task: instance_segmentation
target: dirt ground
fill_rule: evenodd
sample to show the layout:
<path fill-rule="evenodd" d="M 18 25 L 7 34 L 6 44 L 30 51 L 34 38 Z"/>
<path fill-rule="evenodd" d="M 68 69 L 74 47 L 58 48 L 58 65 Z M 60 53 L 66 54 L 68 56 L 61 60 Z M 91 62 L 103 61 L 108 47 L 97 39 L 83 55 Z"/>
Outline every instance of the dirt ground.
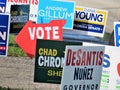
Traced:
<path fill-rule="evenodd" d="M 0 86 L 4 87 L 17 88 L 28 90 L 60 90 L 60 85 L 58 84 L 51 84 L 39 83 L 35 83 L 33 82 L 34 76 L 34 60 L 36 59 L 32 58 L 34 59 L 30 59 L 29 57 L 0 57 Z"/>
<path fill-rule="evenodd" d="M 5 87 L 15 88 L 19 88 L 29 90 L 60 90 L 60 85 L 58 84 L 51 84 L 39 83 L 35 83 L 33 82 L 34 74 L 34 60 L 35 62 L 34 58 L 32 59 L 31 59 L 28 57 L 13 57 L 7 56 L 9 57 L 0 57 L 0 86 Z M 113 29 L 113 22 L 119 20 L 120 18 L 120 0 L 67 0 L 70 1 L 75 1 L 75 4 L 78 6 L 84 6 L 94 8 L 103 9 L 108 10 L 108 17 L 106 25 L 106 27 L 105 31 L 109 33 L 111 33 Z"/>

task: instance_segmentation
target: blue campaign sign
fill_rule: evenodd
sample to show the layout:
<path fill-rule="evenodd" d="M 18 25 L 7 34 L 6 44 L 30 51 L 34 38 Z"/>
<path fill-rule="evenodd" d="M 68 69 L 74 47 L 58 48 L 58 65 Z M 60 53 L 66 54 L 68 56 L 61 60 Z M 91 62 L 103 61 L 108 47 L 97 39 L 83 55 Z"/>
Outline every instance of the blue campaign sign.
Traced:
<path fill-rule="evenodd" d="M 120 22 L 114 22 L 114 33 L 115 31 L 114 36 L 115 40 L 115 44 L 118 48 L 120 45 Z"/>
<path fill-rule="evenodd" d="M 37 23 L 48 23 L 52 20 L 60 19 L 64 19 L 66 20 L 66 24 L 65 24 L 64 28 L 67 28 L 72 29 L 73 27 L 74 13 L 74 2 L 62 1 L 48 0 L 40 0 L 38 6 L 38 12 Z"/>
<path fill-rule="evenodd" d="M 0 0 L 0 13 L 5 13 L 6 5 L 6 0 Z"/>
<path fill-rule="evenodd" d="M 93 8 L 78 6 L 75 7 L 74 23 L 73 29 L 76 30 L 77 30 L 87 35 L 90 35 L 99 37 L 103 37 L 104 35 L 105 29 L 107 18 L 108 12 L 105 10 Z"/>
<path fill-rule="evenodd" d="M 9 27 L 9 15 L 4 14 L 0 14 L 0 56 L 6 56 L 7 54 L 8 41 Z"/>

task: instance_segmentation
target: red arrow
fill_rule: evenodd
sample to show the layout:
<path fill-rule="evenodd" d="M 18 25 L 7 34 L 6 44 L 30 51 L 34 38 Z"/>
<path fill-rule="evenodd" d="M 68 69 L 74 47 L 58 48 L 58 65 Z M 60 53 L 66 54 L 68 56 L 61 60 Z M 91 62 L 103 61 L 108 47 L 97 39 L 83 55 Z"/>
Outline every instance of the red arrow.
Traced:
<path fill-rule="evenodd" d="M 64 25 L 66 22 L 65 20 L 52 20 L 50 23 L 46 24 L 33 24 L 32 21 L 28 21 L 20 32 L 16 37 L 16 43 L 22 48 L 24 52 L 26 52 L 27 55 L 32 58 L 35 54 L 36 45 L 36 41 L 37 37 L 39 39 L 44 39 L 57 40 L 61 40 L 63 39 L 62 34 L 62 29 Z"/>

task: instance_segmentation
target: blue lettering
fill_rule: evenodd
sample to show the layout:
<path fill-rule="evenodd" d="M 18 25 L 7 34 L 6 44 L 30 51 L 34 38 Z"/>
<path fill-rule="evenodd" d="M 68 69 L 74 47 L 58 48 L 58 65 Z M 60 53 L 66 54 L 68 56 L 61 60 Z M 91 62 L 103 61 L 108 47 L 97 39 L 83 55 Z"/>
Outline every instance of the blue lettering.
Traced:
<path fill-rule="evenodd" d="M 103 67 L 106 68 L 110 67 L 110 56 L 106 54 L 104 54 Z"/>
<path fill-rule="evenodd" d="M 102 14 L 98 14 L 85 12 L 75 11 L 76 17 L 75 15 L 76 19 L 79 18 L 77 19 L 89 20 L 98 22 L 102 22 L 103 20 L 103 15 Z"/>

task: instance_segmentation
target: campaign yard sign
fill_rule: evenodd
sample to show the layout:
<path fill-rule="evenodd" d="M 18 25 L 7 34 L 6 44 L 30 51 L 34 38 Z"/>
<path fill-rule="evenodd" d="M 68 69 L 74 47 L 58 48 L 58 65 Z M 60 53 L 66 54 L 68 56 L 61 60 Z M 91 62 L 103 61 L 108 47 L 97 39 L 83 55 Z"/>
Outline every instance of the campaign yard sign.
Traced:
<path fill-rule="evenodd" d="M 29 19 L 29 5 L 11 5 L 11 9 L 10 14 L 11 14 L 10 27 L 10 33 L 13 33 L 18 34 L 24 26 Z"/>
<path fill-rule="evenodd" d="M 45 24 L 37 24 L 33 23 L 31 20 L 27 22 L 18 35 L 17 35 L 15 40 L 17 44 L 21 47 L 26 54 L 31 58 L 35 56 L 36 43 L 36 39 L 43 39 L 58 40 L 63 40 L 62 33 L 62 29 L 64 25 L 66 22 L 65 20 L 53 20 L 49 23 Z"/>
<path fill-rule="evenodd" d="M 120 22 L 114 22 L 114 36 L 115 46 L 119 47 L 120 45 Z"/>
<path fill-rule="evenodd" d="M 105 36 L 104 35 L 105 29 L 107 18 L 107 11 L 105 10 L 98 9 L 86 7 L 78 6 L 75 7 L 74 23 L 73 29 L 77 30 L 84 34 L 89 35 L 101 37 Z"/>
<path fill-rule="evenodd" d="M 0 56 L 7 56 L 8 43 L 9 29 L 9 15 L 5 14 L 0 14 L 0 21 L 1 19 L 0 24 Z"/>
<path fill-rule="evenodd" d="M 120 47 L 106 46 L 105 47 L 105 52 L 104 59 L 104 63 L 102 75 L 101 84 L 101 89 L 99 90 L 120 90 L 120 54 L 119 56 Z"/>
<path fill-rule="evenodd" d="M 112 46 L 104 45 L 89 43 L 83 43 L 83 46 L 87 46 L 85 45 L 90 46 L 105 46 L 105 50 L 103 64 L 103 68 L 101 81 L 100 90 L 120 90 L 120 59 L 119 61 L 120 57 L 119 52 L 120 51 L 120 47 L 116 47 Z"/>
<path fill-rule="evenodd" d="M 47 40 L 37 39 L 36 53 L 35 58 L 35 63 L 34 78 L 34 82 L 45 83 L 51 83 L 60 84 L 61 82 L 62 72 L 63 64 L 65 61 L 64 62 L 65 46 L 68 45 L 77 45 L 81 46 L 83 44 L 80 42 L 73 42 L 61 41 L 51 40 Z"/>
<path fill-rule="evenodd" d="M 64 28 L 67 28 L 72 29 L 73 28 L 74 14 L 74 2 L 63 1 L 63 0 L 61 1 L 57 0 L 59 1 L 55 0 L 40 0 L 38 6 L 38 12 L 37 23 L 48 23 L 52 20 L 57 19 L 64 19 L 66 20 L 66 24 L 65 24 Z"/>
<path fill-rule="evenodd" d="M 104 46 L 74 46 L 70 45 L 68 46 L 67 44 L 65 51 L 65 64 L 64 64 L 62 77 L 61 86 L 60 90 L 98 90 L 100 89 L 100 85 L 102 70 L 103 61 L 104 49 L 105 49 Z"/>
<path fill-rule="evenodd" d="M 0 13 L 5 13 L 6 7 L 6 0 L 0 0 Z"/>
<path fill-rule="evenodd" d="M 7 0 L 6 9 L 6 13 L 9 13 L 10 14 L 11 5 L 29 5 L 30 6 L 29 15 L 29 20 L 33 20 L 31 21 L 36 22 L 37 21 L 37 17 L 38 5 L 39 0 Z"/>

